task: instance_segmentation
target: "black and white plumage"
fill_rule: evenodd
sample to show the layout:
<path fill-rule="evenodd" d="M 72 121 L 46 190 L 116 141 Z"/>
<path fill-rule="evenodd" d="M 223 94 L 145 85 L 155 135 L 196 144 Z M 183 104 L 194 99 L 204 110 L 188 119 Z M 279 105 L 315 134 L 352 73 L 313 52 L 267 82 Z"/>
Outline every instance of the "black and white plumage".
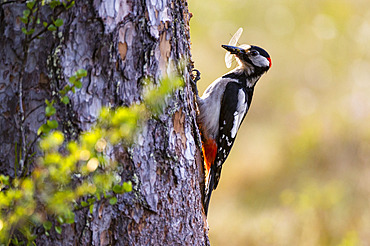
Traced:
<path fill-rule="evenodd" d="M 197 98 L 197 102 L 199 110 L 198 121 L 201 130 L 203 147 L 203 153 L 205 161 L 205 166 L 207 174 L 204 207 L 206 215 L 212 191 L 217 187 L 220 177 L 222 166 L 229 154 L 233 145 L 238 131 L 250 107 L 255 85 L 259 79 L 271 66 L 271 60 L 269 54 L 263 49 L 257 46 L 243 45 L 239 47 L 225 45 L 221 46 L 236 56 L 239 66 L 233 70 L 214 81 L 206 90 L 202 96 Z"/>

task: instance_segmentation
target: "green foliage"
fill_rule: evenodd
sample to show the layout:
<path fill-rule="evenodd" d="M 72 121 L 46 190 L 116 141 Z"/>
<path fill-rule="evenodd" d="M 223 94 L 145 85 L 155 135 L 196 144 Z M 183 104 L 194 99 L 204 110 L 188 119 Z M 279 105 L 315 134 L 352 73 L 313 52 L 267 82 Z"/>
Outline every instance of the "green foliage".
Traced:
<path fill-rule="evenodd" d="M 55 21 L 54 20 L 54 25 L 57 27 L 59 27 L 63 25 L 63 20 L 59 18 Z"/>
<path fill-rule="evenodd" d="M 111 197 L 113 198 L 109 199 L 109 203 L 112 205 L 116 204 L 117 202 L 117 198 L 115 197 Z"/>
<path fill-rule="evenodd" d="M 53 24 L 49 24 L 48 29 L 50 31 L 56 31 L 57 29 Z"/>
<path fill-rule="evenodd" d="M 122 194 L 126 192 L 131 192 L 132 190 L 132 185 L 130 181 L 125 183 L 124 183 L 121 185 L 114 185 L 112 189 L 114 193 L 118 194 Z"/>
<path fill-rule="evenodd" d="M 25 5 L 25 9 L 22 16 L 20 16 L 20 19 L 25 26 L 21 29 L 26 36 L 26 43 L 30 42 L 36 38 L 40 38 L 43 33 L 47 31 L 56 31 L 58 27 L 60 27 L 63 25 L 64 21 L 58 17 L 60 14 L 74 6 L 75 2 L 71 0 L 58 0 L 48 1 L 44 0 L 40 2 L 41 1 L 35 0 L 28 0 Z M 62 8 L 48 19 L 41 21 L 39 12 L 40 8 L 47 7 L 51 9 L 54 9 L 59 6 L 62 6 Z M 39 31 L 34 35 L 33 35 L 37 29 Z M 42 25 L 39 24 L 42 23 Z"/>
<path fill-rule="evenodd" d="M 150 110 L 153 115 L 157 115 L 161 114 L 163 109 L 163 105 L 165 104 L 167 95 L 170 93 L 173 87 L 178 87 L 183 86 L 184 82 L 181 77 L 166 77 L 168 78 L 164 78 L 161 82 L 162 86 L 158 87 L 154 87 L 152 83 L 147 79 L 145 82 L 147 86 L 144 91 L 144 101 L 146 106 L 148 110 Z"/>
<path fill-rule="evenodd" d="M 81 79 L 86 76 L 87 76 L 87 71 L 83 69 L 79 69 L 74 75 L 70 77 L 69 82 L 72 84 L 67 84 L 59 93 L 61 97 L 60 100 L 65 105 L 69 103 L 70 101 L 68 96 L 67 95 L 68 92 L 73 91 L 77 88 L 81 88 L 82 84 Z M 54 106 L 53 106 L 55 102 L 53 99 L 50 103 L 46 98 L 45 102 L 46 104 L 45 111 L 45 115 L 47 119 L 47 122 L 40 126 L 38 130 L 38 135 L 48 134 L 51 130 L 58 128 L 59 123 L 55 120 L 51 120 L 51 117 L 55 115 L 56 114 L 56 110 Z"/>
<path fill-rule="evenodd" d="M 97 123 L 90 131 L 82 133 L 77 141 L 66 142 L 63 133 L 57 130 L 58 122 L 53 118 L 57 113 L 53 101 L 46 100 L 45 114 L 47 118 L 46 123 L 39 128 L 39 133 L 42 137 L 39 143 L 39 147 L 43 154 L 37 160 L 37 165 L 29 177 L 15 179 L 10 181 L 8 176 L 0 175 L 0 242 L 7 242 L 11 239 L 13 244 L 20 244 L 17 238 L 12 236 L 15 229 L 22 233 L 29 243 L 34 241 L 36 237 L 32 233 L 34 227 L 42 225 L 47 236 L 53 228 L 58 234 L 62 234 L 62 225 L 74 223 L 74 210 L 89 208 L 90 213 L 93 213 L 95 203 L 102 199 L 107 199 L 112 206 L 117 203 L 117 195 L 132 191 L 132 182 L 121 182 L 115 173 L 116 163 L 109 160 L 104 154 L 114 145 L 120 143 L 131 144 L 140 128 L 153 114 L 159 114 L 165 106 L 167 96 L 174 90 L 183 85 L 183 80 L 176 77 L 163 79 L 160 86 L 154 86 L 150 81 L 146 79 L 147 86 L 145 90 L 143 103 L 124 108 L 118 108 L 114 110 L 107 108 L 102 109 Z M 70 84 L 65 86 L 60 93 L 62 103 L 67 102 L 67 93 L 75 88 L 80 88 L 81 79 L 87 75 L 86 70 L 80 69 L 69 80 Z M 47 218 L 53 218 L 55 226 Z M 78 178 L 78 183 L 73 181 Z"/>

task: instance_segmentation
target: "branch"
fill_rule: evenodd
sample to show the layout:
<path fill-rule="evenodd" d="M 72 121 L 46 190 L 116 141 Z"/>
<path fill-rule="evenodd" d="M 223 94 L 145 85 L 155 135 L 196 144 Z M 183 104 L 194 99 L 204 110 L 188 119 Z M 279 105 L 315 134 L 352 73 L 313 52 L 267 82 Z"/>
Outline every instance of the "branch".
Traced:
<path fill-rule="evenodd" d="M 32 37 L 30 38 L 29 42 L 33 42 L 32 41 L 40 36 L 47 31 L 48 31 L 49 26 L 54 23 L 51 22 L 47 24 L 48 25 L 43 28 L 45 29 L 43 29 L 36 34 Z M 52 17 L 55 18 L 56 18 L 66 10 L 64 8 L 62 9 L 56 13 L 57 14 Z"/>
<path fill-rule="evenodd" d="M 24 3 L 27 1 L 25 0 L 18 1 L 20 0 L 16 1 L 18 0 L 10 0 L 5 2 L 0 3 L 0 6 L 7 5 L 5 4 L 18 3 Z"/>

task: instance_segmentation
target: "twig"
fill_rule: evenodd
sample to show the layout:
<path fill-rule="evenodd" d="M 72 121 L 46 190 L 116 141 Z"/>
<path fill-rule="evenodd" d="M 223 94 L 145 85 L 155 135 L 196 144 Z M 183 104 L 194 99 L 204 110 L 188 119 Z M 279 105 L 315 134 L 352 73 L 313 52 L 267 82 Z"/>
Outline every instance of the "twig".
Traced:
<path fill-rule="evenodd" d="M 29 146 L 27 153 L 26 152 L 25 163 L 29 162 L 28 161 L 29 157 L 31 154 L 32 147 L 41 136 L 43 134 L 39 133 L 41 134 L 38 134 Z M 27 167 L 27 171 L 25 167 L 22 171 L 20 178 L 21 177 L 25 177 L 26 173 L 27 175 L 28 169 Z"/>
<path fill-rule="evenodd" d="M 43 33 L 47 31 L 50 25 L 54 23 L 51 22 L 47 24 L 44 28 L 45 29 L 43 29 L 36 34 L 30 38 L 29 42 L 31 42 L 35 39 L 42 35 Z M 52 17 L 56 18 L 66 10 L 64 8 L 62 9 L 54 16 Z"/>
<path fill-rule="evenodd" d="M 27 1 L 25 0 L 20 1 L 14 0 L 10 0 L 5 2 L 0 3 L 0 6 L 7 5 L 5 4 L 18 3 L 24 3 Z"/>
<path fill-rule="evenodd" d="M 28 39 L 28 35 L 26 35 L 23 46 L 23 53 L 24 55 L 22 60 L 22 64 L 19 77 L 18 86 L 18 91 L 19 97 L 18 101 L 19 105 L 20 130 L 21 140 L 21 151 L 19 163 L 20 174 L 23 172 L 23 168 L 25 163 L 26 146 L 26 139 L 25 134 L 24 123 L 25 115 L 23 105 L 23 79 L 25 71 L 25 67 L 27 63 L 29 48 L 30 43 Z M 26 26 L 26 30 L 28 30 L 28 24 L 30 19 L 30 15 L 29 14 L 28 19 Z"/>
<path fill-rule="evenodd" d="M 25 116 L 23 105 L 23 80 L 26 66 L 28 58 L 28 54 L 30 45 L 33 40 L 39 37 L 45 32 L 47 31 L 52 22 L 51 22 L 36 34 L 32 36 L 32 34 L 28 35 L 27 33 L 23 45 L 23 53 L 24 55 L 22 59 L 22 64 L 18 82 L 19 98 L 19 112 L 20 124 L 21 146 L 21 151 L 20 155 L 19 166 L 20 173 L 22 176 L 25 172 L 24 166 L 27 165 L 28 157 L 32 148 L 32 146 L 40 136 L 37 136 L 30 146 L 28 151 L 26 145 L 26 141 L 24 125 L 25 120 L 33 111 L 38 108 L 32 110 Z M 36 24 L 39 13 L 40 6 L 38 4 L 37 8 L 36 16 L 33 21 L 32 29 L 36 28 Z M 52 18 L 56 18 L 65 11 L 65 8 L 60 9 Z M 32 15 L 28 15 L 28 20 L 26 24 L 26 30 L 28 30 L 31 16 Z"/>
<path fill-rule="evenodd" d="M 25 115 L 25 120 L 35 111 L 40 108 L 44 106 L 44 102 L 43 104 L 41 104 L 33 109 Z"/>

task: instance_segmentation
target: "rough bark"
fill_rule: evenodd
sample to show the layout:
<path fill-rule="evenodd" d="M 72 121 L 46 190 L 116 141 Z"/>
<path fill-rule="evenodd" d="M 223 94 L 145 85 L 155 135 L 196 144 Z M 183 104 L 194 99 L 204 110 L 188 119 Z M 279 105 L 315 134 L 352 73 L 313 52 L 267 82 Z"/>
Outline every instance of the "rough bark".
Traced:
<path fill-rule="evenodd" d="M 61 16 L 65 23 L 56 33 L 46 32 L 42 38 L 31 41 L 27 62 L 22 75 L 23 42 L 19 18 L 22 14 L 24 4 L 3 2 L 0 6 L 0 118 L 0 172 L 14 177 L 15 147 L 22 148 L 22 139 L 28 146 L 35 140 L 37 130 L 45 120 L 44 109 L 44 98 L 52 99 L 76 70 L 82 67 L 88 71 L 88 76 L 83 79 L 83 88 L 72 95 L 70 106 L 56 104 L 60 127 L 70 139 L 76 138 L 79 133 L 88 129 L 96 121 L 99 110 L 102 106 L 113 106 L 129 105 L 141 100 L 143 77 L 150 76 L 157 79 L 169 71 L 169 63 L 184 60 L 188 64 L 184 75 L 186 82 L 185 88 L 174 94 L 165 111 L 159 118 L 149 120 L 132 148 L 115 147 L 115 156 L 124 181 L 132 180 L 134 191 L 118 197 L 118 203 L 113 206 L 105 202 L 99 203 L 90 215 L 88 209 L 77 212 L 75 224 L 63 226 L 62 235 L 52 231 L 49 237 L 43 235 L 42 227 L 36 232 L 40 234 L 36 245 L 208 245 L 206 225 L 201 202 L 203 177 L 201 155 L 199 148 L 199 133 L 195 121 L 194 98 L 189 82 L 189 72 L 191 65 L 189 26 L 190 15 L 187 8 L 187 2 L 183 0 L 153 1 L 125 0 L 91 0 L 76 2 L 75 6 Z M 25 121 L 21 121 L 20 107 L 24 110 Z M 23 100 L 18 100 L 21 91 Z M 19 82 L 24 86 L 20 90 Z M 43 15 L 51 14 L 44 11 Z"/>

